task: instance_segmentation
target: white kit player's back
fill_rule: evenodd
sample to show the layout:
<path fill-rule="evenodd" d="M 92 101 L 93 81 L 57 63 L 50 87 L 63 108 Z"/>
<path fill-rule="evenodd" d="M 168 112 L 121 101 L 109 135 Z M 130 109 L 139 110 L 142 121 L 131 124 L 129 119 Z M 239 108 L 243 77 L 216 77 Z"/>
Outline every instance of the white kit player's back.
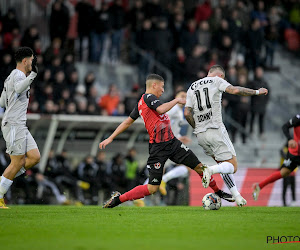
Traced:
<path fill-rule="evenodd" d="M 202 79 L 196 81 L 192 83 L 187 93 L 186 107 L 193 108 L 194 113 L 193 115 L 195 122 L 195 128 L 194 133 L 198 133 L 206 131 L 209 128 L 219 128 L 223 124 L 222 119 L 222 109 L 221 104 L 222 92 L 231 84 L 221 78 L 216 76 L 217 77 L 206 77 Z"/>

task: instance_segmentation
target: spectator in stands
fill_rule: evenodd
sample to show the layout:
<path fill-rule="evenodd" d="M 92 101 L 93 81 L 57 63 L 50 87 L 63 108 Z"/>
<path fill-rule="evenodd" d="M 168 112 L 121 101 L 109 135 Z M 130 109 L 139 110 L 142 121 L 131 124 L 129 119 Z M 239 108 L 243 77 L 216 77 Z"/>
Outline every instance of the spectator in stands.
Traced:
<path fill-rule="evenodd" d="M 126 189 L 131 189 L 137 185 L 137 177 L 139 169 L 138 168 L 139 165 L 137 160 L 136 159 L 137 152 L 135 148 L 131 148 L 128 152 L 126 157 L 125 157 L 126 175 L 125 174 L 127 181 L 126 179 L 127 185 Z"/>
<path fill-rule="evenodd" d="M 124 162 L 124 158 L 121 153 L 117 153 L 112 159 L 111 163 L 109 165 L 108 170 L 110 171 L 109 173 L 111 177 L 111 188 L 112 186 L 113 190 L 117 190 L 122 189 L 120 190 L 125 190 L 126 186 L 127 185 L 125 176 L 126 174 L 126 167 Z"/>
<path fill-rule="evenodd" d="M 14 62 L 13 62 L 11 54 L 7 53 L 5 53 L 1 59 L 2 60 L 0 70 L 0 89 L 2 90 L 3 88 L 5 79 L 7 78 L 10 73 L 15 67 Z"/>
<path fill-rule="evenodd" d="M 264 62 L 266 67 L 272 68 L 273 66 L 274 54 L 276 47 L 278 39 L 278 31 L 276 26 L 274 25 L 270 25 L 266 27 L 265 34 L 265 45 L 266 51 L 265 58 Z"/>
<path fill-rule="evenodd" d="M 210 27 L 212 32 L 215 33 L 219 28 L 221 24 L 221 21 L 223 17 L 223 14 L 221 8 L 217 7 L 215 8 L 214 8 L 212 17 L 209 20 Z"/>
<path fill-rule="evenodd" d="M 250 133 L 253 133 L 254 123 L 255 118 L 258 117 L 259 132 L 259 136 L 263 139 L 264 134 L 264 122 L 267 106 L 269 100 L 270 92 L 269 95 L 260 97 L 261 98 L 257 98 L 257 96 L 252 96 L 251 99 L 251 112 L 250 129 Z M 249 83 L 249 88 L 257 89 L 261 88 L 265 88 L 269 89 L 269 85 L 268 84 L 264 78 L 264 72 L 263 68 L 259 66 L 255 70 L 255 76 L 253 81 Z"/>
<path fill-rule="evenodd" d="M 212 34 L 210 30 L 210 27 L 208 21 L 205 20 L 205 21 L 200 22 L 199 27 L 197 31 L 198 40 L 198 44 L 199 44 L 209 49 L 211 46 L 211 42 Z"/>
<path fill-rule="evenodd" d="M 174 84 L 181 83 L 184 81 L 186 73 L 185 68 L 186 70 L 186 59 L 187 61 L 186 55 L 183 49 L 184 48 L 178 47 L 174 56 L 173 57 L 171 65 L 171 69 L 173 74 Z"/>
<path fill-rule="evenodd" d="M 91 4 L 89 0 L 82 0 L 77 3 L 75 8 L 78 15 L 77 29 L 79 40 L 79 60 L 81 61 L 83 58 L 83 42 L 85 38 L 88 42 L 88 60 L 91 61 L 92 57 L 92 49 L 91 32 L 93 28 L 94 20 L 94 15 L 95 13 L 94 8 Z"/>
<path fill-rule="evenodd" d="M 62 92 L 66 85 L 65 74 L 63 70 L 59 70 L 55 75 L 54 84 L 53 82 L 53 87 L 54 93 L 53 91 L 54 102 L 56 102 L 57 103 L 61 97 Z"/>
<path fill-rule="evenodd" d="M 111 189 L 111 177 L 109 174 L 108 168 L 108 164 L 106 158 L 106 153 L 103 151 L 99 151 L 97 154 L 96 159 L 95 161 L 98 166 L 98 169 L 97 178 L 99 182 L 99 187 L 100 189 L 108 191 L 107 193 L 109 193 L 114 190 Z"/>
<path fill-rule="evenodd" d="M 99 63 L 101 63 L 103 55 L 108 53 L 102 53 L 105 51 L 103 51 L 105 47 L 105 42 L 111 30 L 111 19 L 109 9 L 109 5 L 107 2 L 103 2 L 101 6 L 101 9 L 96 12 L 94 18 L 94 24 L 95 22 L 94 28 L 91 34 L 92 38 L 92 53 L 91 58 L 92 62 Z"/>
<path fill-rule="evenodd" d="M 187 80 L 190 82 L 192 82 L 200 78 L 202 75 L 201 71 L 202 72 L 204 71 L 205 63 L 205 57 L 204 55 L 206 51 L 206 48 L 202 46 L 198 45 L 196 45 L 193 49 L 193 51 L 191 57 L 188 58 L 186 62 L 186 70 Z"/>
<path fill-rule="evenodd" d="M 74 97 L 74 100 L 76 103 L 77 104 L 83 101 L 86 102 L 87 102 L 86 93 L 86 89 L 84 85 L 81 84 L 77 86 Z"/>
<path fill-rule="evenodd" d="M 245 65 L 245 58 L 243 54 L 237 54 L 235 66 L 236 67 L 237 75 L 243 74 L 244 76 L 245 74 L 248 79 L 248 70 Z"/>
<path fill-rule="evenodd" d="M 184 16 L 183 13 L 176 13 L 172 20 L 171 21 L 170 26 L 170 30 L 173 36 L 173 46 L 172 50 L 175 51 L 176 51 L 177 48 L 180 47 L 181 36 L 185 28 Z"/>
<path fill-rule="evenodd" d="M 77 103 L 77 111 L 79 115 L 87 115 L 88 113 L 88 103 L 86 99 L 80 99 Z"/>
<path fill-rule="evenodd" d="M 72 72 L 76 71 L 75 63 L 74 61 L 74 57 L 73 53 L 67 52 L 64 57 L 63 64 L 63 69 L 66 75 L 69 76 Z"/>
<path fill-rule="evenodd" d="M 143 21 L 143 25 L 141 30 L 137 32 L 136 39 L 136 43 L 139 47 L 145 51 L 145 56 L 139 58 L 139 69 L 140 79 L 144 79 L 144 78 L 151 70 L 151 62 L 154 58 L 153 42 L 152 40 L 154 36 L 154 32 L 152 27 L 152 23 L 150 19 L 146 19 Z"/>
<path fill-rule="evenodd" d="M 84 79 L 84 85 L 86 89 L 86 93 L 88 96 L 90 92 L 90 88 L 94 85 L 95 81 L 95 76 L 94 72 L 91 71 L 87 73 Z"/>
<path fill-rule="evenodd" d="M 25 31 L 23 37 L 21 41 L 22 46 L 26 46 L 32 48 L 34 48 L 34 42 L 39 39 L 39 33 L 36 25 L 32 24 L 34 25 L 29 26 Z"/>
<path fill-rule="evenodd" d="M 139 86 L 138 84 L 134 84 L 131 89 L 131 92 L 127 95 L 126 95 L 124 99 L 125 111 L 125 115 L 129 115 L 132 111 L 139 100 L 141 95 L 139 91 Z"/>
<path fill-rule="evenodd" d="M 79 179 L 84 181 L 90 183 L 90 187 L 89 192 L 91 200 L 89 201 L 85 199 L 85 204 L 89 204 L 96 205 L 98 204 L 98 200 L 99 182 L 97 174 L 98 174 L 99 168 L 99 167 L 95 161 L 93 156 L 89 155 L 87 156 L 86 156 L 84 160 L 80 163 L 79 164 L 77 168 L 77 175 Z"/>
<path fill-rule="evenodd" d="M 59 113 L 61 114 L 65 114 L 66 112 L 68 103 L 72 101 L 73 98 L 72 97 L 69 89 L 68 88 L 64 88 L 62 91 L 61 96 L 59 100 L 59 104 L 58 102 L 59 108 Z"/>
<path fill-rule="evenodd" d="M 69 12 L 68 8 L 64 4 L 63 0 L 55 0 L 55 1 L 52 6 L 49 25 L 50 37 L 50 38 L 52 42 L 55 38 L 59 38 L 62 44 L 64 45 L 67 35 L 69 28 L 70 21 Z"/>
<path fill-rule="evenodd" d="M 254 19 L 258 19 L 260 23 L 260 26 L 263 30 L 268 24 L 267 15 L 265 11 L 265 5 L 264 1 L 260 0 L 256 3 L 255 8 L 251 13 L 251 19 L 254 20 Z"/>
<path fill-rule="evenodd" d="M 192 53 L 193 48 L 197 45 L 198 42 L 197 37 L 196 21 L 193 19 L 189 19 L 191 20 L 188 20 L 187 26 L 186 28 L 181 35 L 180 46 L 181 47 L 182 47 L 187 55 L 190 56 Z"/>
<path fill-rule="evenodd" d="M 206 0 L 201 4 L 199 4 L 196 8 L 195 15 L 195 19 L 197 23 L 198 24 L 203 21 L 208 20 L 211 16 L 213 11 L 212 10 L 211 3 L 210 5 L 210 0 Z"/>
<path fill-rule="evenodd" d="M 79 83 L 79 75 L 76 69 L 74 70 L 70 72 L 69 71 L 68 77 L 66 83 L 67 88 L 69 89 L 72 96 L 75 94 L 75 90 L 77 87 Z"/>
<path fill-rule="evenodd" d="M 247 60 L 246 62 L 248 69 L 253 70 L 260 65 L 261 61 L 261 52 L 264 39 L 263 36 L 263 32 L 262 32 L 259 19 L 254 19 L 251 24 L 251 28 L 246 34 L 245 42 L 246 52 L 246 56 Z"/>
<path fill-rule="evenodd" d="M 67 104 L 66 114 L 72 115 L 76 115 L 77 113 L 76 103 L 72 101 Z"/>
<path fill-rule="evenodd" d="M 46 50 L 44 54 L 44 60 L 46 64 L 50 64 L 52 60 L 56 57 L 60 58 L 61 61 L 65 53 L 63 48 L 62 47 L 62 40 L 59 38 L 55 38 L 50 45 Z"/>
<path fill-rule="evenodd" d="M 242 143 L 244 144 L 246 143 L 247 135 L 246 129 L 247 129 L 246 125 L 247 123 L 248 115 L 250 112 L 250 104 L 251 100 L 249 96 L 238 96 L 239 101 L 238 99 L 237 111 L 238 115 L 237 116 L 238 119 L 237 120 L 240 126 L 240 127 L 244 130 L 240 131 L 242 139 Z M 241 73 L 238 77 L 237 85 L 240 86 L 244 87 L 248 87 L 247 79 L 246 75 L 242 74 Z M 232 138 L 234 142 L 235 140 L 235 134 L 232 134 Z"/>
<path fill-rule="evenodd" d="M 19 22 L 16 16 L 16 10 L 14 8 L 10 8 L 7 13 L 2 19 L 2 23 L 3 31 L 4 35 L 6 33 L 12 33 L 12 32 L 15 28 L 19 29 L 20 27 Z"/>
<path fill-rule="evenodd" d="M 109 52 L 109 57 L 112 63 L 116 63 L 119 62 L 120 58 L 121 50 L 121 44 L 123 37 L 124 30 L 126 23 L 126 19 L 125 21 L 126 14 L 124 9 L 123 8 L 122 4 L 122 0 L 114 0 L 114 4 L 113 5 L 109 7 L 110 18 L 111 28 L 112 28 L 111 33 L 111 44 Z"/>
<path fill-rule="evenodd" d="M 118 89 L 116 85 L 115 84 L 111 84 L 109 87 L 108 93 L 100 98 L 98 105 L 100 106 L 102 113 L 102 115 L 112 115 L 117 109 L 118 105 L 120 101 L 120 94 Z"/>

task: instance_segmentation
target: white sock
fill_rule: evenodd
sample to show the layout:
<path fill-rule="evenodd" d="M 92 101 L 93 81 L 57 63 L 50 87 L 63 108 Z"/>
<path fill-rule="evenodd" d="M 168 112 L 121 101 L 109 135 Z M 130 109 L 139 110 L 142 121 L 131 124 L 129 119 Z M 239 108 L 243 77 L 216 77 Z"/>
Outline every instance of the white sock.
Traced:
<path fill-rule="evenodd" d="M 170 171 L 163 175 L 163 176 L 162 180 L 167 183 L 169 180 L 180 177 L 187 177 L 188 175 L 188 170 L 186 166 L 182 165 L 181 165 L 179 166 L 178 166 L 174 168 Z"/>
<path fill-rule="evenodd" d="M 12 185 L 13 181 L 6 178 L 2 175 L 1 177 L 0 188 L 0 199 L 4 197 L 4 196 L 7 192 L 11 185 Z"/>
<path fill-rule="evenodd" d="M 234 168 L 233 164 L 232 164 L 229 162 L 222 162 L 222 163 L 211 166 L 209 168 L 212 172 L 212 174 L 220 173 L 221 174 L 233 174 L 234 172 Z"/>
<path fill-rule="evenodd" d="M 225 183 L 227 187 L 230 191 L 233 196 L 235 197 L 240 195 L 240 194 L 237 189 L 233 174 L 221 174 L 221 176 Z"/>
<path fill-rule="evenodd" d="M 15 178 L 16 178 L 21 175 L 25 173 L 26 171 L 26 170 L 23 166 L 16 175 Z"/>

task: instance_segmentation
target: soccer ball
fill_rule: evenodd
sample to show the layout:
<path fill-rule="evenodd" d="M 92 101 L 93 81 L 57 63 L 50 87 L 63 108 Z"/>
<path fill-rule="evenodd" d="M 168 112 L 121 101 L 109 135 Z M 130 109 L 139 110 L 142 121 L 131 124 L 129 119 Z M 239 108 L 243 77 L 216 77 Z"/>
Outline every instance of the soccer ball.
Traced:
<path fill-rule="evenodd" d="M 209 193 L 205 195 L 202 200 L 204 210 L 219 210 L 221 206 L 221 199 L 217 194 L 213 193 Z"/>

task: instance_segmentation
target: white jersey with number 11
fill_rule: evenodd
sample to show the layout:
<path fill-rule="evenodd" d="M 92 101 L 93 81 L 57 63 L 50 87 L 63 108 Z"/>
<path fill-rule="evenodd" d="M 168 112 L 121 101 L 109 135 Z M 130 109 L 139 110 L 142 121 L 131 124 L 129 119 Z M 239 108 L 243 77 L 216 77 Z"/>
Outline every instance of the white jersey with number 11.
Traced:
<path fill-rule="evenodd" d="M 221 78 L 216 76 L 217 77 L 206 77 L 197 81 L 193 82 L 188 90 L 187 94 L 186 107 L 189 107 L 193 109 L 193 117 L 195 121 L 195 128 L 194 132 L 195 134 L 206 131 L 209 128 L 218 128 L 223 125 L 222 116 L 222 109 L 221 104 L 222 94 L 226 89 L 231 84 Z"/>

